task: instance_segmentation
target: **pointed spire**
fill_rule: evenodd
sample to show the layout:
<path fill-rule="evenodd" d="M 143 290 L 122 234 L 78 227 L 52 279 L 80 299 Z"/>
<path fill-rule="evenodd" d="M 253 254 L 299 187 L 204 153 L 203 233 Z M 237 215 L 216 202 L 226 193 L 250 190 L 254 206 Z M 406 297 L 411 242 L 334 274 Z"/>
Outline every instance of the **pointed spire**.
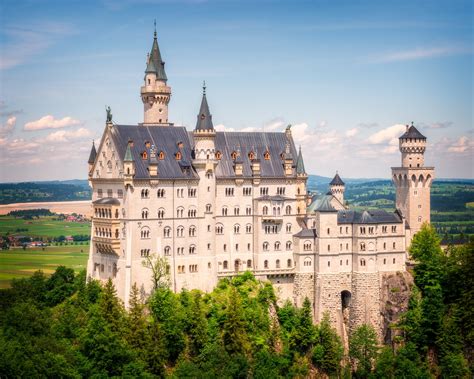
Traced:
<path fill-rule="evenodd" d="M 127 148 L 125 153 L 124 162 L 132 162 L 134 161 L 131 150 L 131 141 L 129 141 L 127 145 Z"/>
<path fill-rule="evenodd" d="M 89 164 L 94 164 L 97 154 L 97 152 L 95 146 L 94 139 L 93 142 L 90 154 L 88 161 Z"/>
<path fill-rule="evenodd" d="M 203 86 L 203 92 L 201 104 L 199 113 L 197 117 L 197 122 L 195 130 L 211 130 L 213 131 L 214 129 L 212 121 L 212 115 L 210 114 L 209 107 L 207 102 L 206 93 L 206 86 L 204 81 Z"/>
<path fill-rule="evenodd" d="M 340 177 L 337 171 L 335 175 L 330 183 L 330 186 L 345 186 L 345 184 Z"/>
<path fill-rule="evenodd" d="M 155 25 L 153 45 L 150 54 L 150 58 L 147 65 L 146 73 L 151 72 L 155 72 L 158 80 L 167 81 L 167 78 L 164 67 L 165 64 L 161 57 L 161 54 L 159 48 L 157 39 L 156 26 L 156 19 L 153 25 Z M 154 65 L 154 71 L 151 71 L 153 68 Z M 152 65 L 149 63 L 152 62 Z"/>
<path fill-rule="evenodd" d="M 306 174 L 304 166 L 304 164 L 301 150 L 301 146 L 299 146 L 299 150 L 297 159 L 297 163 L 296 168 L 297 174 Z"/>
<path fill-rule="evenodd" d="M 291 150 L 290 141 L 288 140 L 287 139 L 286 143 L 284 155 L 284 159 L 289 160 L 293 160 L 293 156 L 291 152 Z"/>

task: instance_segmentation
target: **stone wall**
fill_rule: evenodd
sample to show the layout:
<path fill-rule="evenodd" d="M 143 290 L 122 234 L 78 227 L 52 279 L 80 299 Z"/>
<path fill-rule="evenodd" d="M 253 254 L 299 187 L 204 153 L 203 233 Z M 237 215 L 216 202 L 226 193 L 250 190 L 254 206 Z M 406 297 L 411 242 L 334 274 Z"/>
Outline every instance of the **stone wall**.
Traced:
<path fill-rule="evenodd" d="M 294 302 L 298 307 L 301 307 L 306 297 L 311 301 L 313 305 L 313 310 L 315 305 L 314 300 L 315 296 L 314 292 L 315 288 L 315 279 L 313 273 L 299 273 L 295 275 L 294 280 L 293 294 Z"/>
<path fill-rule="evenodd" d="M 352 331 L 362 324 L 368 324 L 374 327 L 380 339 L 382 334 L 380 308 L 380 284 L 379 273 L 365 273 L 353 272 L 352 277 L 352 299 L 350 309 L 350 330 Z"/>

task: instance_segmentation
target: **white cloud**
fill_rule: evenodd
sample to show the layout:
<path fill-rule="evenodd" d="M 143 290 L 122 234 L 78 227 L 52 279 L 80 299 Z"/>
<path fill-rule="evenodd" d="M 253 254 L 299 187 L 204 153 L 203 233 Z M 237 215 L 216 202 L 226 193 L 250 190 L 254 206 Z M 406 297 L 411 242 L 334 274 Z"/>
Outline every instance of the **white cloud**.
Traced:
<path fill-rule="evenodd" d="M 14 116 L 8 118 L 5 124 L 0 126 L 0 136 L 6 136 L 12 133 L 16 124 L 16 117 Z"/>
<path fill-rule="evenodd" d="M 391 145 L 395 145 L 397 143 L 398 139 L 406 130 L 406 126 L 402 124 L 397 124 L 381 130 L 369 136 L 368 140 L 370 144 L 382 144 L 387 142 Z"/>
<path fill-rule="evenodd" d="M 224 126 L 226 125 L 222 124 L 219 124 L 214 127 L 216 131 L 222 131 L 220 132 L 227 131 L 234 131 L 234 129 L 232 128 L 228 128 Z"/>
<path fill-rule="evenodd" d="M 474 141 L 473 141 L 469 138 L 465 136 L 462 136 L 455 142 L 450 145 L 447 149 L 448 152 L 455 153 L 466 153 L 466 152 L 474 150 Z"/>
<path fill-rule="evenodd" d="M 11 141 L 11 142 L 7 144 L 7 148 L 10 152 L 21 151 L 22 153 L 29 154 L 33 153 L 32 149 L 36 149 L 39 145 L 37 142 L 29 141 L 19 138 L 21 139 L 15 139 Z"/>
<path fill-rule="evenodd" d="M 24 130 L 31 131 L 47 129 L 54 129 L 67 127 L 81 124 L 79 123 L 81 122 L 68 116 L 61 119 L 56 119 L 51 115 L 47 115 L 35 121 L 26 123 L 24 126 Z"/>
<path fill-rule="evenodd" d="M 379 56 L 372 60 L 373 63 L 384 63 L 415 60 L 446 56 L 469 53 L 472 53 L 472 48 L 463 46 L 442 46 L 444 47 L 424 48 L 416 48 L 416 49 L 393 52 L 386 53 Z"/>
<path fill-rule="evenodd" d="M 424 128 L 431 129 L 441 129 L 448 128 L 453 126 L 453 122 L 449 121 L 444 121 L 446 122 L 436 122 L 431 124 L 425 125 L 423 125 Z"/>
<path fill-rule="evenodd" d="M 81 139 L 90 137 L 92 134 L 88 129 L 84 128 L 79 128 L 78 130 L 72 131 L 60 130 L 49 134 L 43 141 L 53 143 L 58 142 L 67 142 L 73 140 Z"/>
<path fill-rule="evenodd" d="M 345 135 L 348 137 L 353 137 L 359 133 L 359 132 L 358 128 L 353 128 L 346 131 Z"/>

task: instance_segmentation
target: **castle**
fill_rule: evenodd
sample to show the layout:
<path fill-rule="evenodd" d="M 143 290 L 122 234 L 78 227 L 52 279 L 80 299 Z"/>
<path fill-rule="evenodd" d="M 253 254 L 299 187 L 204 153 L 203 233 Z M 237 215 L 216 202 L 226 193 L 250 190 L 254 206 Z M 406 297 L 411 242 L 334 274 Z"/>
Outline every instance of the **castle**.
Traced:
<path fill-rule="evenodd" d="M 272 282 L 281 301 L 288 299 L 299 306 L 307 296 L 311 301 L 316 322 L 327 310 L 338 332 L 343 333 L 362 323 L 369 323 L 380 329 L 380 301 L 381 281 L 384 274 L 405 271 L 408 244 L 423 222 L 430 222 L 430 189 L 435 169 L 423 166 L 426 138 L 412 124 L 400 138 L 401 167 L 392 168 L 392 176 L 396 189 L 396 210 L 393 214 L 382 210 L 355 211 L 348 208 L 344 201 L 345 184 L 337 173 L 331 182 L 329 192 L 321 196 L 309 196 L 307 189 L 307 176 L 301 149 L 296 150 L 290 127 L 281 132 L 223 132 L 215 130 L 204 87 L 195 128 L 191 131 L 169 122 L 168 107 L 171 94 L 155 31 L 152 49 L 148 56 L 141 96 L 144 106 L 144 122 L 137 125 L 114 125 L 109 109 L 105 130 L 97 150 L 93 144 L 89 160 L 89 181 L 93 191 L 93 214 L 90 250 L 87 271 L 90 277 L 101 280 L 112 278 L 119 296 L 128 304 L 130 290 L 134 282 L 148 294 L 151 289 L 151 271 L 142 265 L 143 259 L 152 254 L 166 258 L 172 290 L 179 291 L 184 288 L 211 291 L 220 279 L 248 270 L 258 278 Z"/>

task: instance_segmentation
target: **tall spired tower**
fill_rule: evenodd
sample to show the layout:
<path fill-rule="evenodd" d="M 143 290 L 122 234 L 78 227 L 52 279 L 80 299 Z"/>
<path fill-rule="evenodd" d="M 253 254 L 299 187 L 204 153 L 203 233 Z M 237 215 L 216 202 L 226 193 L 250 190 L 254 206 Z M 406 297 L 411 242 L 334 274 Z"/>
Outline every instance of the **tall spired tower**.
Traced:
<path fill-rule="evenodd" d="M 144 106 L 144 125 L 151 125 L 169 126 L 168 117 L 168 106 L 171 95 L 171 88 L 167 84 L 167 77 L 164 69 L 165 64 L 161 57 L 157 39 L 156 25 L 155 24 L 154 38 L 151 51 L 147 57 L 147 66 L 145 71 L 144 84 L 141 88 L 141 96 Z"/>
<path fill-rule="evenodd" d="M 430 190 L 432 182 L 434 178 L 434 167 L 426 167 L 424 164 L 424 154 L 426 147 L 426 137 L 421 134 L 413 124 L 407 127 L 406 131 L 399 139 L 399 145 L 402 156 L 401 167 L 392 167 L 392 176 L 396 189 L 396 207 L 406 219 L 411 233 L 410 239 L 419 230 L 424 222 L 430 222 Z"/>

